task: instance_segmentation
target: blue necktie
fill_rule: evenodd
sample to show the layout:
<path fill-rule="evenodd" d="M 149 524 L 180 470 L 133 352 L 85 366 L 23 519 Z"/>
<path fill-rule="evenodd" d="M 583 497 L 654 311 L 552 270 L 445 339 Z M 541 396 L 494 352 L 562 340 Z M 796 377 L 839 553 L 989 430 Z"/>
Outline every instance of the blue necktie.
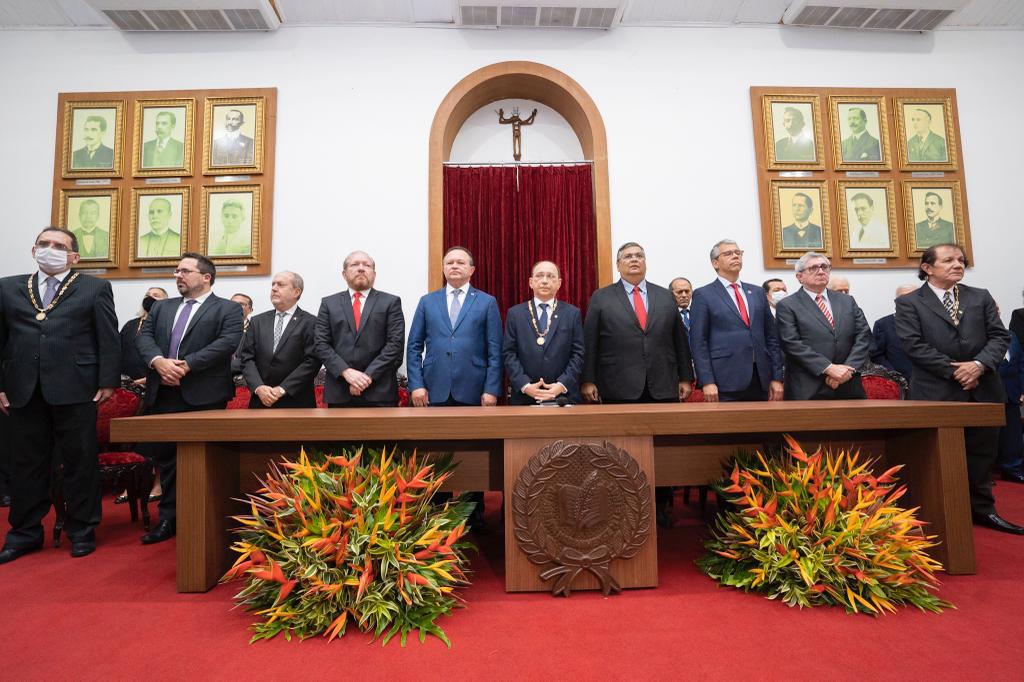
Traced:
<path fill-rule="evenodd" d="M 550 305 L 546 303 L 540 303 L 541 312 L 540 316 L 538 320 L 538 324 L 540 333 L 545 333 L 547 329 L 548 323 L 548 314 L 547 309 Z"/>
<path fill-rule="evenodd" d="M 453 299 L 450 310 L 450 321 L 453 328 L 455 327 L 461 310 L 461 304 L 458 296 L 462 293 L 460 289 L 453 289 Z"/>
<path fill-rule="evenodd" d="M 688 332 L 690 328 L 690 314 L 688 309 L 683 309 L 681 312 L 683 322 L 685 327 Z"/>

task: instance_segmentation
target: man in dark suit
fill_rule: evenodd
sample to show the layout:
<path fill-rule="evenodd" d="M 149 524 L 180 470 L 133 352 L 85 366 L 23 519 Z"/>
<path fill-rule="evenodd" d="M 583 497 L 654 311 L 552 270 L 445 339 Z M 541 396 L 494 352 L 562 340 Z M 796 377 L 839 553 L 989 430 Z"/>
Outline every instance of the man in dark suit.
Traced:
<path fill-rule="evenodd" d="M 675 299 L 679 314 L 684 324 L 685 328 L 688 334 L 691 322 L 690 313 L 690 307 L 693 291 L 692 284 L 686 277 L 677 277 L 670 282 L 669 288 Z"/>
<path fill-rule="evenodd" d="M 51 508 L 50 479 L 55 454 L 64 470 L 63 486 L 67 509 L 65 530 L 71 542 L 71 556 L 82 557 L 95 551 L 95 529 L 101 518 L 101 497 L 96 436 L 97 405 L 111 397 L 119 382 L 120 348 L 110 283 L 70 270 L 79 259 L 77 240 L 71 232 L 60 228 L 45 228 L 37 237 L 32 252 L 40 270 L 36 273 L 0 279 L 0 355 L 3 359 L 0 375 L 0 409 L 9 414 L 11 435 L 11 494 L 10 527 L 0 557 L 2 564 L 43 547 L 42 520 Z"/>
<path fill-rule="evenodd" d="M 90 169 L 113 169 L 114 161 L 113 149 L 104 145 L 102 139 L 107 127 L 107 121 L 103 116 L 91 115 L 86 117 L 83 126 L 83 140 L 86 144 L 73 152 L 71 170 Z"/>
<path fill-rule="evenodd" d="M 540 261 L 533 266 L 528 284 L 534 295 L 533 299 L 510 308 L 507 313 L 503 349 L 504 362 L 511 389 L 511 405 L 527 405 L 553 401 L 563 394 L 572 403 L 580 403 L 579 378 L 583 363 L 584 349 L 582 318 L 578 308 L 556 298 L 561 282 L 559 269 L 552 261 Z"/>
<path fill-rule="evenodd" d="M 236 303 L 241 307 L 243 316 L 242 335 L 242 342 L 249 326 L 254 307 L 252 298 L 242 292 L 231 295 L 230 300 Z M 241 348 L 241 341 L 239 347 L 232 356 L 231 365 L 233 375 L 237 376 L 241 376 L 242 372 L 242 367 L 239 355 Z"/>
<path fill-rule="evenodd" d="M 244 114 L 240 110 L 232 109 L 225 114 L 224 134 L 214 138 L 211 156 L 211 164 L 215 166 L 243 166 L 254 165 L 254 140 L 239 131 L 244 122 Z"/>
<path fill-rule="evenodd" d="M 472 255 L 465 247 L 450 247 L 444 255 L 443 270 L 446 286 L 423 296 L 418 303 L 410 329 L 407 352 L 407 366 L 412 403 L 417 407 L 429 405 L 495 405 L 502 388 L 502 349 L 503 335 L 500 315 L 495 298 L 471 286 L 470 279 L 475 269 Z"/>
<path fill-rule="evenodd" d="M 297 273 L 285 271 L 274 275 L 271 284 L 271 302 L 274 309 L 254 316 L 243 338 L 241 348 L 238 354 L 246 383 L 252 392 L 249 408 L 316 408 L 313 383 L 321 365 L 314 352 L 314 331 L 316 318 L 297 306 L 304 289 L 304 280 Z"/>
<path fill-rule="evenodd" d="M 743 252 L 733 240 L 721 240 L 710 251 L 711 264 L 718 274 L 717 279 L 695 291 L 691 305 L 690 347 L 693 353 L 696 376 L 706 402 L 728 401 L 783 400 L 783 363 L 773 318 L 761 286 L 739 281 Z"/>
<path fill-rule="evenodd" d="M 644 248 L 636 242 L 627 242 L 618 249 L 616 259 L 620 280 L 594 292 L 590 300 L 584 326 L 585 348 L 582 393 L 587 402 L 621 403 L 685 402 L 693 388 L 693 367 L 687 335 L 675 298 L 669 291 L 646 280 L 647 263 Z M 671 500 L 671 488 L 661 486 L 656 489 L 657 522 L 664 527 L 672 525 L 667 509 Z"/>
<path fill-rule="evenodd" d="M 242 326 L 242 312 L 238 304 L 216 296 L 211 289 L 216 277 L 216 269 L 212 261 L 202 254 L 187 252 L 182 257 L 175 271 L 176 286 L 181 296 L 156 302 L 136 339 L 136 345 L 148 370 L 145 400 L 147 414 L 167 414 L 225 408 L 235 394 L 231 368 L 231 356 L 239 346 Z M 176 445 L 172 443 L 139 444 L 139 451 L 160 468 L 162 495 L 159 508 L 160 520 L 156 527 L 141 538 L 144 544 L 162 542 L 174 536 L 176 531 Z"/>
<path fill-rule="evenodd" d="M 872 330 L 872 340 L 871 361 L 877 364 L 900 373 L 909 381 L 912 376 L 912 364 L 909 358 L 903 350 L 896 329 L 895 314 L 890 314 L 876 321 Z M 897 298 L 917 290 L 917 285 L 906 285 L 897 288 L 896 293 Z"/>
<path fill-rule="evenodd" d="M 375 289 L 375 261 L 363 251 L 354 251 L 344 259 L 342 273 L 348 289 L 322 299 L 315 327 L 315 353 L 326 369 L 324 399 L 330 407 L 392 407 L 398 404 L 397 370 L 402 361 L 405 337 L 405 323 L 400 297 Z"/>
<path fill-rule="evenodd" d="M 968 262 L 961 247 L 954 244 L 942 244 L 928 248 L 921 256 L 919 276 L 926 283 L 915 292 L 896 299 L 896 326 L 903 348 L 914 364 L 909 397 L 915 400 L 1004 403 L 1007 398 L 997 369 L 1009 346 L 1011 336 L 1000 320 L 996 305 L 988 291 L 960 284 Z M 997 455 L 998 427 L 967 427 L 964 432 L 970 498 L 974 522 L 1007 533 L 1024 534 L 1024 527 L 1010 523 L 997 514 L 992 490 L 991 469 Z"/>
<path fill-rule="evenodd" d="M 798 260 L 795 267 L 797 280 L 801 285 L 801 290 L 779 302 L 777 308 L 776 322 L 781 349 L 785 359 L 785 398 L 791 400 L 838 399 L 866 399 L 858 372 L 868 360 L 871 343 L 871 336 L 865 317 L 853 297 L 837 291 L 828 291 L 831 264 L 828 258 L 816 252 L 808 252 Z"/>
<path fill-rule="evenodd" d="M 824 248 L 822 228 L 818 225 L 810 222 L 813 210 L 813 201 L 809 195 L 801 192 L 794 194 L 791 210 L 794 222 L 784 227 L 782 231 L 782 247 L 787 250 L 796 249 L 820 249 Z"/>

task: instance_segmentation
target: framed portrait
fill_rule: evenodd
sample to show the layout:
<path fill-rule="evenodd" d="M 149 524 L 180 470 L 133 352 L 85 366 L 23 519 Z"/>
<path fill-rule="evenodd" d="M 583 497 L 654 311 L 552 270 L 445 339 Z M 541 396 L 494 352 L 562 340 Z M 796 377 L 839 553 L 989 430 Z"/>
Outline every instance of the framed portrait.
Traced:
<path fill-rule="evenodd" d="M 123 100 L 65 102 L 62 125 L 62 178 L 103 177 L 121 177 L 125 102 Z"/>
<path fill-rule="evenodd" d="M 818 95 L 764 95 L 762 100 L 765 146 L 767 153 L 767 168 L 774 170 L 797 169 L 824 169 L 823 156 L 820 99 Z"/>
<path fill-rule="evenodd" d="M 965 246 L 965 228 L 962 195 L 959 181 L 908 181 L 903 183 L 903 193 L 908 250 L 912 255 L 920 255 L 926 249 L 937 244 L 954 243 Z"/>
<path fill-rule="evenodd" d="M 153 266 L 176 265 L 187 244 L 189 225 L 190 187 L 185 187 L 159 188 L 132 188 L 131 207 L 131 244 L 129 259 L 129 266 Z"/>
<path fill-rule="evenodd" d="M 160 100 L 139 100 L 135 101 L 133 143 L 133 175 L 138 177 L 177 176 L 192 175 L 192 158 L 195 100 L 190 98 Z"/>
<path fill-rule="evenodd" d="M 772 212 L 772 227 L 775 256 L 779 258 L 798 257 L 808 251 L 816 251 L 831 257 L 831 231 L 828 194 L 825 181 L 813 181 L 805 180 L 793 181 L 772 179 L 770 189 Z"/>
<path fill-rule="evenodd" d="M 899 256 L 898 228 L 893 185 L 892 181 L 850 181 L 838 180 L 836 196 L 841 244 L 841 256 L 845 258 L 866 257 L 877 257 L 894 258 Z"/>
<path fill-rule="evenodd" d="M 254 174 L 263 172 L 264 125 L 265 105 L 263 97 L 211 98 L 205 99 L 204 114 L 203 174 L 209 175 Z"/>
<path fill-rule="evenodd" d="M 200 242 L 202 251 L 218 264 L 260 264 L 261 187 L 257 185 L 203 187 Z"/>
<path fill-rule="evenodd" d="M 80 262 L 87 267 L 117 267 L 117 246 L 119 191 L 115 188 L 103 189 L 60 189 L 58 225 L 71 231 L 77 239 Z"/>
<path fill-rule="evenodd" d="M 829 100 L 832 144 L 836 170 L 891 170 L 891 160 L 885 96 L 831 96 Z"/>
<path fill-rule="evenodd" d="M 955 122 L 953 118 L 951 97 L 935 98 L 895 98 L 897 129 L 899 140 L 901 166 L 904 170 L 917 171 L 955 171 L 958 166 Z"/>

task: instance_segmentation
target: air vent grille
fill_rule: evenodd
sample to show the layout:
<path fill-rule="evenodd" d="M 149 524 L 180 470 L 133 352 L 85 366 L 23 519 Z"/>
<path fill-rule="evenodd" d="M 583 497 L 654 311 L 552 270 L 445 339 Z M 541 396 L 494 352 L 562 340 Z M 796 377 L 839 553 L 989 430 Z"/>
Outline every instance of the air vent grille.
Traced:
<path fill-rule="evenodd" d="M 121 30 L 126 31 L 154 31 L 156 29 L 145 17 L 141 11 L 135 10 L 103 10 L 103 12 L 114 25 Z"/>

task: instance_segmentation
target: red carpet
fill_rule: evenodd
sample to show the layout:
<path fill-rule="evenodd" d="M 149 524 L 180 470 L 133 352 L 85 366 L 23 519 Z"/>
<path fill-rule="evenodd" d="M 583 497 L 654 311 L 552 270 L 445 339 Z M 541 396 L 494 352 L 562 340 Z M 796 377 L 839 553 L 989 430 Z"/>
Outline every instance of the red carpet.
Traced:
<path fill-rule="evenodd" d="M 1024 669 L 1024 538 L 976 529 L 977 576 L 946 576 L 941 594 L 959 608 L 937 616 L 908 609 L 876 620 L 835 610 L 796 610 L 756 596 L 718 587 L 695 569 L 703 526 L 697 507 L 676 506 L 677 528 L 659 533 L 660 587 L 607 597 L 579 591 L 566 601 L 543 594 L 505 594 L 503 587 L 503 539 L 500 531 L 477 540 L 482 552 L 474 562 L 474 585 L 465 592 L 469 606 L 441 622 L 454 644 L 450 651 L 438 640 L 412 641 L 403 650 L 395 640 L 384 649 L 353 629 L 343 640 L 273 641 L 248 645 L 250 615 L 231 608 L 235 586 L 221 586 L 204 595 L 175 593 L 174 542 L 144 548 L 124 506 L 116 506 L 107 498 L 98 552 L 84 559 L 70 560 L 66 548 L 49 548 L 0 568 L 0 679 L 178 679 L 196 676 L 206 679 L 386 678 L 525 679 L 713 678 L 720 679 L 1022 679 Z M 1002 483 L 996 488 L 1002 515 L 1024 523 L 1024 486 Z"/>

